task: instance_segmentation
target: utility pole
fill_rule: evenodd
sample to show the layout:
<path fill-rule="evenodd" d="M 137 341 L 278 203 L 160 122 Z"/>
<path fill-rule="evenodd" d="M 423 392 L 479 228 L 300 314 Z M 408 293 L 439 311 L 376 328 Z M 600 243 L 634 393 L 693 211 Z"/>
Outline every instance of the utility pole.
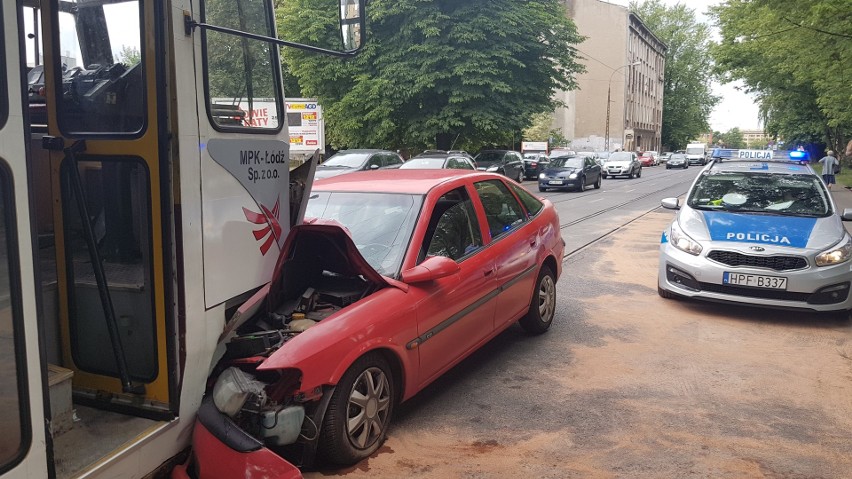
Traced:
<path fill-rule="evenodd" d="M 611 89 L 611 85 L 614 74 L 623 68 L 630 67 L 641 64 L 640 60 L 632 63 L 621 66 L 613 70 L 609 79 L 607 99 L 606 117 L 605 140 L 605 149 L 608 153 L 609 149 L 610 135 L 610 129 Z"/>

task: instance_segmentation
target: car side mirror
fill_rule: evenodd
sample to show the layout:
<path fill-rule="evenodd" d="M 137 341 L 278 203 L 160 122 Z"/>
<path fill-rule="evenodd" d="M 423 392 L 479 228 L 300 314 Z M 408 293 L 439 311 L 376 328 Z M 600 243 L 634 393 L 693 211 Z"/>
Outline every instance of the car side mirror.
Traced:
<path fill-rule="evenodd" d="M 459 265 L 451 259 L 443 256 L 434 256 L 429 257 L 420 264 L 412 268 L 402 272 L 401 278 L 404 283 L 412 284 L 431 281 L 449 276 L 457 273 L 460 269 Z"/>
<path fill-rule="evenodd" d="M 845 208 L 841 217 L 843 221 L 852 221 L 852 208 Z"/>
<path fill-rule="evenodd" d="M 666 198 L 661 200 L 661 206 L 666 209 L 676 210 L 680 210 L 679 198 Z"/>
<path fill-rule="evenodd" d="M 369 166 L 370 171 L 371 170 L 375 170 L 379 169 L 379 165 L 375 164 L 373 164 Z"/>

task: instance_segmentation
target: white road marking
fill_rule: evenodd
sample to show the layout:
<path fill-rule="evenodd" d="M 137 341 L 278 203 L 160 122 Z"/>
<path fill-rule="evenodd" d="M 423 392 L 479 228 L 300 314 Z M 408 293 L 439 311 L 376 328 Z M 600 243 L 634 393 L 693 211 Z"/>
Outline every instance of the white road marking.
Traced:
<path fill-rule="evenodd" d="M 636 189 L 630 189 L 632 190 L 628 190 L 625 192 L 630 193 L 636 191 Z"/>
<path fill-rule="evenodd" d="M 589 201 L 589 203 L 593 203 L 601 201 L 603 201 L 604 198 L 602 198 L 598 199 Z"/>

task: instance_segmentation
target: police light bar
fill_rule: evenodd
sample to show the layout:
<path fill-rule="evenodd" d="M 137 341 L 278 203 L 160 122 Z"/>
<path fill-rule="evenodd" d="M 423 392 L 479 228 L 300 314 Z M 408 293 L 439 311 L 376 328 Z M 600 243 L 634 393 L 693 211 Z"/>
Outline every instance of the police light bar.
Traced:
<path fill-rule="evenodd" d="M 720 161 L 725 160 L 771 160 L 773 157 L 773 152 L 769 150 L 730 149 L 717 148 L 713 150 L 711 157 Z"/>
<path fill-rule="evenodd" d="M 794 160 L 805 161 L 809 160 L 809 152 L 805 151 L 794 150 L 789 152 L 789 158 Z"/>

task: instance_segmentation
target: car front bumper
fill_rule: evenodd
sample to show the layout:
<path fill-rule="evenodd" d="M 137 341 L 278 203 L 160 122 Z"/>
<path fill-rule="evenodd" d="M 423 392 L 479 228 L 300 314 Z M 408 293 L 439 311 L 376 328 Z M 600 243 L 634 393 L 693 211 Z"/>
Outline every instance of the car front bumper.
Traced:
<path fill-rule="evenodd" d="M 773 308 L 792 309 L 804 309 L 818 311 L 840 311 L 852 309 L 852 295 L 849 290 L 852 279 L 852 261 L 833 266 L 819 267 L 810 265 L 800 270 L 776 271 L 771 269 L 723 265 L 707 258 L 706 254 L 712 249 L 706 246 L 700 255 L 694 256 L 676 248 L 664 240 L 660 247 L 658 278 L 658 288 L 684 297 Z M 787 290 L 779 290 L 726 285 L 722 280 L 725 272 L 787 278 Z M 845 289 L 830 291 L 821 290 L 839 285 L 846 285 Z"/>
<path fill-rule="evenodd" d="M 608 168 L 602 173 L 604 174 L 612 176 L 629 175 L 631 171 L 631 167 L 627 167 L 623 168 Z"/>
<path fill-rule="evenodd" d="M 577 188 L 580 184 L 580 179 L 578 178 L 573 179 L 565 178 L 551 178 L 543 179 L 539 178 L 539 186 L 542 188 Z M 560 182 L 554 184 L 553 182 Z"/>
<path fill-rule="evenodd" d="M 192 439 L 192 452 L 187 462 L 177 466 L 172 470 L 171 479 L 230 479 L 234 478 L 255 479 L 269 478 L 286 479 L 303 479 L 300 470 L 239 428 L 230 418 L 217 410 L 211 399 L 207 398 L 203 402 L 197 416 Z"/>

